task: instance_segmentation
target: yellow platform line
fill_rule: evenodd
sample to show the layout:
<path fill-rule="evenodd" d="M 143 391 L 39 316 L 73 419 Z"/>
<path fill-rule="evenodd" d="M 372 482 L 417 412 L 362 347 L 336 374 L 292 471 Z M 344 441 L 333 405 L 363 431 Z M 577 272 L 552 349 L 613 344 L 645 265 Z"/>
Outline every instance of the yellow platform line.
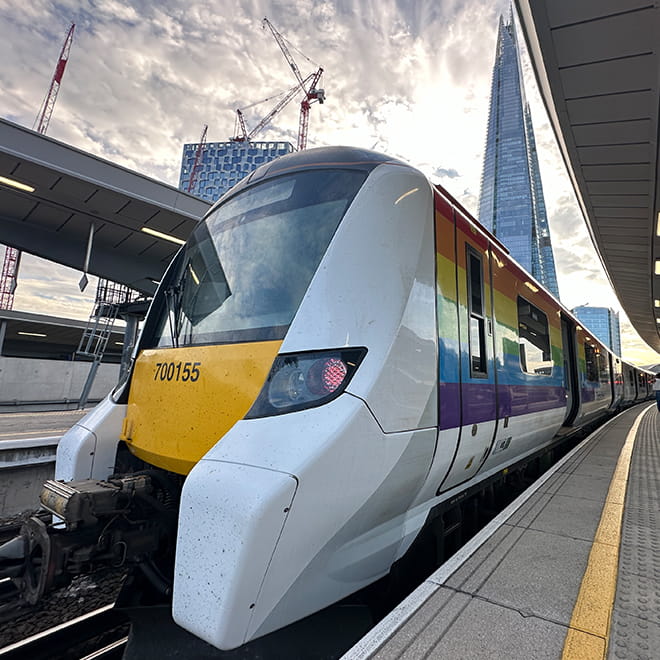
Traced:
<path fill-rule="evenodd" d="M 612 610 L 615 596 L 618 573 L 618 565 L 622 518 L 631 457 L 638 428 L 643 417 L 652 406 L 649 406 L 637 416 L 627 436 L 619 457 L 606 499 L 570 623 L 563 650 L 562 660 L 603 660 L 606 656 Z"/>

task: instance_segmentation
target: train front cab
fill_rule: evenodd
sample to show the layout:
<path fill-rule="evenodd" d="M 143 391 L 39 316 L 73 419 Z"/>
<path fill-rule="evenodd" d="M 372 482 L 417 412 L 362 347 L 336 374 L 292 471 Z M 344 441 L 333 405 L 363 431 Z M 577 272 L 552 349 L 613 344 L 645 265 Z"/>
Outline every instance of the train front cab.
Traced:
<path fill-rule="evenodd" d="M 173 614 L 178 624 L 216 646 L 228 650 L 297 620 L 340 599 L 387 574 L 412 526 L 407 515 L 437 451 L 437 339 L 435 323 L 435 271 L 432 196 L 429 184 L 420 173 L 402 165 L 384 163 L 372 171 L 351 204 L 322 257 L 279 348 L 280 358 L 290 360 L 288 378 L 295 375 L 294 356 L 343 347 L 362 348 L 360 363 L 344 393 L 322 405 L 285 409 L 266 415 L 250 414 L 235 423 L 192 469 L 183 488 L 174 583 Z M 277 383 L 270 376 L 263 387 L 266 393 Z"/>
<path fill-rule="evenodd" d="M 234 648 L 323 608 L 385 575 L 407 540 L 424 523 L 408 513 L 437 451 L 437 350 L 433 200 L 430 184 L 419 171 L 371 152 L 332 147 L 286 156 L 260 169 L 210 212 L 171 266 L 155 298 L 141 338 L 130 386 L 105 402 L 64 439 L 58 452 L 58 479 L 108 478 L 120 436 L 132 455 L 159 469 L 186 476 L 179 507 L 172 609 L 176 623 L 220 649 Z M 332 373 L 318 383 L 317 362 Z M 105 427 L 102 466 L 92 455 L 100 456 L 101 427 Z M 273 296 L 271 289 L 288 285 L 287 295 Z M 266 266 L 277 266 L 269 277 L 261 277 Z M 273 310 L 273 299 L 284 303 Z"/>

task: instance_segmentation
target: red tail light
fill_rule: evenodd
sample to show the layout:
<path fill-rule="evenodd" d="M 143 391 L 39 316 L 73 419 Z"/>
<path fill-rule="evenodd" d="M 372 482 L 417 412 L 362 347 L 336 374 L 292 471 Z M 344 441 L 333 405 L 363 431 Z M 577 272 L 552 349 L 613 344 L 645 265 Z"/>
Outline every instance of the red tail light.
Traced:
<path fill-rule="evenodd" d="M 291 412 L 325 404 L 340 395 L 345 389 L 367 351 L 363 348 L 334 350 L 321 352 L 279 355 L 276 359 L 266 382 L 257 399 L 245 418 L 254 418 Z"/>
<path fill-rule="evenodd" d="M 330 394 L 336 391 L 342 384 L 348 373 L 348 366 L 340 359 L 335 357 L 331 357 L 315 361 L 310 368 L 306 377 L 306 383 L 312 393 L 322 395 Z"/>

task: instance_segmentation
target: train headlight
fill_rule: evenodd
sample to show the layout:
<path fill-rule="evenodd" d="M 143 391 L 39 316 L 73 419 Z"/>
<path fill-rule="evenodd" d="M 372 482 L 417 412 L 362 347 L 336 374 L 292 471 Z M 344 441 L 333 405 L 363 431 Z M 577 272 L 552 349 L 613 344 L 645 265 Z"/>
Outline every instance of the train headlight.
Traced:
<path fill-rule="evenodd" d="M 345 389 L 366 353 L 366 348 L 355 348 L 318 352 L 287 354 L 279 355 L 275 360 L 265 384 L 246 418 L 256 418 L 287 413 L 325 404 L 340 395 Z"/>

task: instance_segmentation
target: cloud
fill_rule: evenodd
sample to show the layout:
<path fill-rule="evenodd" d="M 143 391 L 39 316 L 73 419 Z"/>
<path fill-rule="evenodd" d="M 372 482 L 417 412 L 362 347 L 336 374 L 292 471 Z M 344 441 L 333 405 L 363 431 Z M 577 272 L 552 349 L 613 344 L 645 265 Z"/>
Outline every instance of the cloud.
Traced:
<path fill-rule="evenodd" d="M 266 15 L 288 42 L 303 75 L 323 66 L 327 102 L 311 107 L 308 146 L 343 144 L 379 149 L 407 161 L 442 183 L 474 214 L 477 207 L 498 16 L 508 12 L 509 0 L 360 0 L 248 0 L 238 3 L 211 3 L 200 0 L 40 0 L 4 0 L 0 5 L 0 56 L 4 65 L 0 71 L 0 116 L 31 127 L 48 88 L 58 54 L 71 21 L 76 23 L 74 42 L 49 129 L 49 136 L 172 185 L 178 185 L 182 143 L 198 141 L 204 123 L 209 125 L 208 141 L 224 141 L 233 134 L 235 110 L 293 86 L 295 79 L 271 33 L 261 27 Z M 527 95 L 531 104 L 561 292 L 583 298 L 608 290 L 577 206 L 530 71 L 526 65 Z M 65 285 L 25 260 L 15 307 L 46 308 L 60 311 L 70 302 L 48 292 Z M 281 111 L 261 134 L 262 139 L 296 141 L 300 98 Z M 265 103 L 249 111 L 252 126 L 275 104 Z M 70 275 L 70 292 L 76 292 L 79 275 Z"/>
<path fill-rule="evenodd" d="M 433 172 L 433 176 L 439 178 L 448 178 L 452 179 L 456 178 L 460 176 L 457 170 L 453 168 L 447 168 L 437 167 Z"/>
<path fill-rule="evenodd" d="M 81 274 L 73 269 L 40 259 L 27 253 L 23 253 L 17 288 L 14 299 L 14 309 L 57 316 L 65 318 L 87 319 L 92 311 L 95 295 L 97 278 L 89 275 L 89 283 L 84 293 L 80 292 L 78 285 Z"/>
<path fill-rule="evenodd" d="M 77 21 L 76 36 L 49 134 L 74 145 L 172 183 L 177 183 L 182 142 L 197 140 L 203 124 L 209 124 L 209 140 L 224 140 L 233 133 L 234 110 L 292 85 L 295 80 L 272 35 L 261 27 L 261 18 L 267 14 L 289 43 L 303 74 L 315 68 L 300 52 L 324 66 L 328 103 L 313 108 L 310 120 L 310 144 L 381 142 L 414 162 L 447 156 L 440 142 L 451 143 L 452 156 L 458 153 L 452 127 L 456 122 L 453 104 L 469 115 L 485 96 L 475 95 L 474 84 L 488 79 L 493 48 L 483 49 L 481 40 L 468 37 L 483 29 L 494 48 L 495 9 L 487 2 L 447 2 L 441 9 L 431 0 L 415 3 L 375 0 L 367 2 L 246 2 L 232 7 L 232 12 L 209 12 L 204 3 L 169 0 L 157 4 L 142 2 L 85 3 L 69 1 L 56 6 L 41 3 L 28 22 L 20 18 L 17 0 L 10 0 L 0 14 L 0 21 L 12 24 L 21 47 L 15 53 L 11 44 L 4 46 L 8 72 L 24 71 L 9 111 L 24 123 L 42 99 L 68 19 Z M 292 103 L 263 134 L 264 139 L 296 134 L 298 103 Z M 464 103 L 460 87 L 467 87 L 469 98 Z M 38 36 L 35 58 L 35 26 Z"/>

